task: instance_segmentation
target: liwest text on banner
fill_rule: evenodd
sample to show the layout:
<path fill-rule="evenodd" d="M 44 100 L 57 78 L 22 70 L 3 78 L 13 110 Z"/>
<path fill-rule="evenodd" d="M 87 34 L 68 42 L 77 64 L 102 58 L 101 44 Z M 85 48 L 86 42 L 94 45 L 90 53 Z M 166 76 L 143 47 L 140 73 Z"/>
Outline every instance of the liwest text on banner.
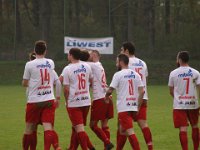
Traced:
<path fill-rule="evenodd" d="M 102 54 L 113 54 L 113 37 L 97 38 L 84 38 L 68 37 L 66 36 L 64 40 L 64 52 L 67 53 L 68 53 L 71 48 L 89 49 L 92 49 L 97 50 Z"/>

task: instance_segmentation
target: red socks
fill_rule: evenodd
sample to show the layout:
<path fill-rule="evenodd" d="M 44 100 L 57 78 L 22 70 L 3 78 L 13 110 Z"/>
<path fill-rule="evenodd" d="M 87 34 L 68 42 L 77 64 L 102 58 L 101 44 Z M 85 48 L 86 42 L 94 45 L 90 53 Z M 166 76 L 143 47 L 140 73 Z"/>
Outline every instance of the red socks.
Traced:
<path fill-rule="evenodd" d="M 134 135 L 136 134 L 131 134 L 133 135 L 129 135 L 128 138 L 131 145 L 134 150 L 140 150 L 140 148 L 138 140 L 136 136 Z"/>
<path fill-rule="evenodd" d="M 72 126 L 71 140 L 70 138 L 70 145 L 68 149 L 70 150 L 75 149 L 77 149 L 79 144 L 77 135 L 75 130 Z"/>
<path fill-rule="evenodd" d="M 87 150 L 87 137 L 88 139 L 86 132 L 84 131 L 77 133 L 78 139 L 81 146 L 82 150 Z"/>
<path fill-rule="evenodd" d="M 194 150 L 198 150 L 199 146 L 199 128 L 192 128 L 192 138 L 193 142 Z"/>
<path fill-rule="evenodd" d="M 121 135 L 118 129 L 117 134 L 117 146 L 116 150 L 122 150 L 125 144 L 127 139 L 126 135 Z"/>
<path fill-rule="evenodd" d="M 44 149 L 46 150 L 50 150 L 51 144 L 53 145 L 54 149 L 58 148 L 59 146 L 58 142 L 58 138 L 57 133 L 53 130 L 48 130 L 44 131 Z"/>
<path fill-rule="evenodd" d="M 150 131 L 149 127 L 146 127 L 142 129 L 143 135 L 146 143 L 148 147 L 148 150 L 153 150 L 152 139 L 151 131 Z"/>
<path fill-rule="evenodd" d="M 106 135 L 109 140 L 110 138 L 110 131 L 108 126 L 106 127 L 102 127 L 102 129 Z"/>
<path fill-rule="evenodd" d="M 187 132 L 181 131 L 180 131 L 179 135 L 180 141 L 182 148 L 182 150 L 188 150 L 188 143 Z"/>
<path fill-rule="evenodd" d="M 28 150 L 31 144 L 31 138 L 32 138 L 31 134 L 24 134 L 22 143 L 23 145 L 23 150 Z"/>
<path fill-rule="evenodd" d="M 96 125 L 95 125 L 91 128 L 93 131 L 98 137 L 100 139 L 105 143 L 103 144 L 109 144 L 110 142 L 110 141 L 107 137 L 103 130 Z"/>
<path fill-rule="evenodd" d="M 30 150 L 36 150 L 37 140 L 37 132 L 35 131 L 31 134 L 24 134 L 23 139 L 23 150 L 28 150 L 30 146 Z"/>

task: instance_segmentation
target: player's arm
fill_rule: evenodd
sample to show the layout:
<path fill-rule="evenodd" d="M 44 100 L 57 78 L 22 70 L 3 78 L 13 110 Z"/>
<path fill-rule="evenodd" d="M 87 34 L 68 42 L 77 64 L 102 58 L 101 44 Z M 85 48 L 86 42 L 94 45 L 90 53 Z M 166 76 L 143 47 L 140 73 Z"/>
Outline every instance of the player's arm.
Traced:
<path fill-rule="evenodd" d="M 28 87 L 29 80 L 25 79 L 23 79 L 22 82 L 22 86 L 27 87 Z"/>
<path fill-rule="evenodd" d="M 169 91 L 171 96 L 174 97 L 174 87 L 170 86 L 169 87 Z"/>
<path fill-rule="evenodd" d="M 64 95 L 66 103 L 67 103 L 67 102 L 69 95 L 69 85 L 64 85 Z"/>
<path fill-rule="evenodd" d="M 59 79 L 55 81 L 55 88 L 56 94 L 55 92 L 56 96 L 56 99 L 57 107 L 59 107 L 59 104 L 61 92 L 62 86 L 60 80 Z"/>
<path fill-rule="evenodd" d="M 138 100 L 138 108 L 140 108 L 143 102 L 144 91 L 144 87 L 142 86 L 140 87 L 138 87 L 138 95 L 139 93 Z"/>
<path fill-rule="evenodd" d="M 108 103 L 109 103 L 109 101 L 111 98 L 110 97 L 112 93 L 114 90 L 114 88 L 113 87 L 109 87 L 107 91 L 106 90 L 105 98 L 105 102 Z"/>
<path fill-rule="evenodd" d="M 63 83 L 63 76 L 62 73 L 59 77 L 59 79 L 62 85 Z"/>

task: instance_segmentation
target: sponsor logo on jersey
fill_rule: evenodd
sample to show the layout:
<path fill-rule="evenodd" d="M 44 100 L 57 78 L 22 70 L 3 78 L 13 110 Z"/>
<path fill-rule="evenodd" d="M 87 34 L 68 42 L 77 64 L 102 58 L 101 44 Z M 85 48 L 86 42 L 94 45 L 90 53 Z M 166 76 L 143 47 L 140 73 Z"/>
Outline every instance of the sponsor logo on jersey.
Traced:
<path fill-rule="evenodd" d="M 193 77 L 193 74 L 191 69 L 189 69 L 187 73 L 183 73 L 178 75 L 179 78 L 183 77 L 181 78 L 186 77 Z"/>
<path fill-rule="evenodd" d="M 47 90 L 47 91 L 38 92 L 37 96 L 38 95 L 39 96 L 43 96 L 49 94 L 51 94 L 51 90 Z"/>
<path fill-rule="evenodd" d="M 135 75 L 133 71 L 131 71 L 131 74 L 123 76 L 125 77 L 123 78 L 135 78 Z"/>
<path fill-rule="evenodd" d="M 143 67 L 144 65 L 140 59 L 138 63 L 132 63 L 131 66 L 135 66 L 139 67 L 139 66 Z"/>
<path fill-rule="evenodd" d="M 86 71 L 86 69 L 84 65 L 82 65 L 81 68 L 78 69 L 74 71 L 74 74 L 77 74 L 83 72 L 85 73 Z"/>
<path fill-rule="evenodd" d="M 49 62 L 47 61 L 46 60 L 46 64 L 43 64 L 37 65 L 37 68 L 51 68 L 51 66 Z"/>

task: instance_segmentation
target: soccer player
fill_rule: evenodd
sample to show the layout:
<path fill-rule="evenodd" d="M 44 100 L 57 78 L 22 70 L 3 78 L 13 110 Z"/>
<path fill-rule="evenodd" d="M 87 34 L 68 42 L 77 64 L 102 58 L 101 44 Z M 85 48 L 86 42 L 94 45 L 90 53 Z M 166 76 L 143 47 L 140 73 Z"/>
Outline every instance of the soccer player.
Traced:
<path fill-rule="evenodd" d="M 83 150 L 87 150 L 89 138 L 87 134 L 84 129 L 84 125 L 86 125 L 86 122 L 89 109 L 91 102 L 89 90 L 89 88 L 92 78 L 92 72 L 90 67 L 87 63 L 83 62 L 80 62 L 80 49 L 76 48 L 71 48 L 68 55 L 68 60 L 70 61 L 70 65 L 66 66 L 64 69 L 62 74 L 63 76 L 64 94 L 66 102 L 66 108 L 68 112 L 69 117 L 75 130 L 75 133 L 74 133 L 78 140 Z M 94 149 L 93 145 L 89 145 L 90 149 Z"/>
<path fill-rule="evenodd" d="M 71 150 L 76 150 L 78 148 L 79 144 L 76 133 L 74 127 L 72 127 L 72 132 L 70 140 L 70 144 L 68 148 L 66 149 Z M 89 59 L 90 55 L 88 51 L 89 50 L 84 49 L 82 50 L 80 50 L 80 56 L 79 54 L 80 62 L 82 61 L 83 62 L 87 62 Z M 93 147 L 91 142 L 88 138 L 88 148 L 92 148 Z M 63 84 L 63 72 L 60 76 L 60 80 Z"/>
<path fill-rule="evenodd" d="M 110 142 L 110 133 L 108 124 L 108 120 L 112 118 L 113 118 L 113 104 L 111 100 L 110 99 L 109 103 L 105 103 L 104 98 L 105 100 L 105 95 L 107 87 L 106 78 L 105 72 L 103 67 L 101 63 L 99 62 L 100 58 L 100 53 L 96 50 L 91 50 L 90 53 L 90 61 L 93 61 L 88 64 L 91 66 L 91 67 L 93 75 L 92 90 L 93 100 L 91 108 L 91 115 L 90 122 L 90 126 L 92 130 L 104 143 L 105 150 L 106 149 L 110 149 L 115 146 Z M 98 122 L 101 121 L 101 127 L 102 128 L 98 127 Z"/>
<path fill-rule="evenodd" d="M 26 63 L 23 78 L 22 85 L 28 88 L 27 104 L 26 111 L 26 125 L 25 132 L 23 138 L 23 150 L 28 150 L 30 146 L 30 150 L 36 150 L 37 138 L 36 133 L 37 125 L 41 123 L 44 129 L 44 150 L 50 150 L 52 144 L 55 150 L 61 150 L 60 146 L 59 148 L 58 136 L 53 127 L 55 114 L 55 110 L 58 105 L 60 98 L 61 89 L 61 85 L 57 75 L 54 69 L 54 62 L 50 59 L 45 58 L 47 47 L 45 41 L 36 41 L 35 46 L 36 59 Z M 56 100 L 53 93 L 54 89 L 53 89 L 55 83 L 56 87 Z"/>
<path fill-rule="evenodd" d="M 173 98 L 173 119 L 175 128 L 179 128 L 179 135 L 180 141 L 182 148 L 182 150 L 188 150 L 188 143 L 187 132 L 188 122 L 190 122 L 192 129 L 192 137 L 194 148 L 194 150 L 198 150 L 199 148 L 199 130 L 198 126 L 199 110 L 199 106 L 198 102 L 199 96 L 197 93 L 200 92 L 200 73 L 196 70 L 189 66 L 188 61 L 189 63 L 189 53 L 186 51 L 180 51 L 177 56 L 177 63 L 179 67 L 171 72 L 169 78 L 168 87 L 169 85 L 170 94 Z"/>
<path fill-rule="evenodd" d="M 141 104 L 144 93 L 143 84 L 139 75 L 139 74 L 132 70 L 128 68 L 129 59 L 127 55 L 123 54 L 118 54 L 116 65 L 120 71 L 114 74 L 112 81 L 109 88 L 106 93 L 106 103 L 109 99 L 109 97 L 112 93 L 114 89 L 116 89 L 117 97 L 117 101 L 118 121 L 118 126 L 119 134 L 125 134 L 128 138 L 131 145 L 134 150 L 140 150 L 140 148 L 137 137 L 136 136 L 133 129 L 133 120 Z M 124 145 L 121 140 L 117 137 L 117 150 L 122 150 Z"/>
<path fill-rule="evenodd" d="M 121 53 L 122 53 L 126 54 L 129 58 L 129 68 L 137 72 L 141 77 L 144 87 L 145 92 L 143 98 L 142 104 L 140 109 L 137 115 L 136 119 L 138 124 L 141 129 L 146 143 L 148 147 L 148 150 L 153 150 L 152 136 L 149 126 L 148 128 L 147 119 L 147 103 L 148 99 L 147 86 L 147 82 L 148 72 L 146 63 L 142 60 L 136 57 L 135 56 L 135 47 L 133 43 L 129 42 L 125 42 L 122 44 Z M 123 139 L 124 143 L 126 142 L 126 137 L 124 136 L 119 136 L 119 138 Z"/>

